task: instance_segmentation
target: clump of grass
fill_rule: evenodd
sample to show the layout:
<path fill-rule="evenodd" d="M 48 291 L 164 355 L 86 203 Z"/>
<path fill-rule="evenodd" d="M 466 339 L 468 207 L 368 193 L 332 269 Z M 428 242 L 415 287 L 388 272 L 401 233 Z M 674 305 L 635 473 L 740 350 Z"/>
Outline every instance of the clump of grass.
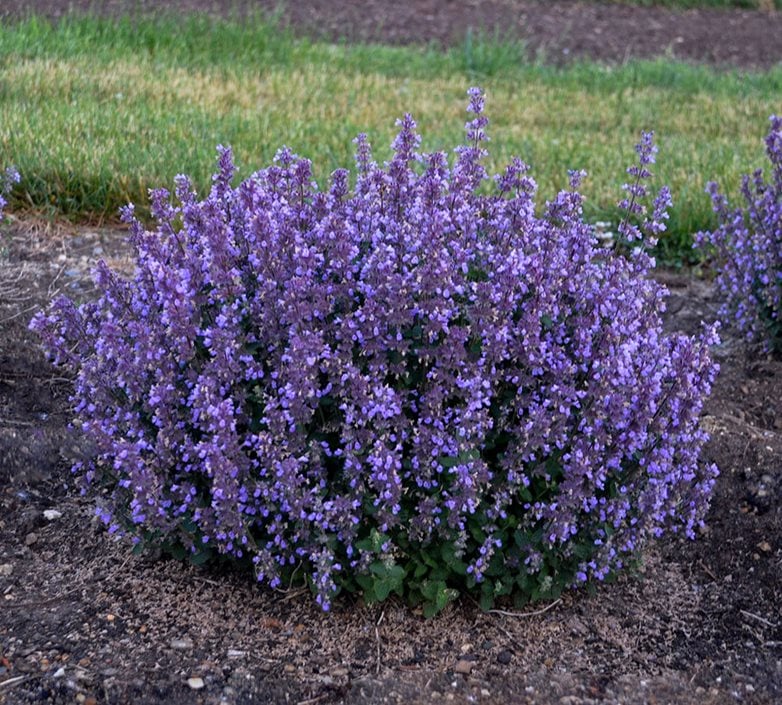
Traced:
<path fill-rule="evenodd" d="M 690 250 L 690 233 L 714 225 L 703 175 L 735 185 L 743 168 L 762 156 L 762 123 L 778 106 L 782 69 L 756 74 L 728 73 L 666 61 L 636 62 L 614 67 L 582 62 L 560 69 L 527 60 L 521 45 L 475 34 L 454 48 L 333 45 L 296 37 L 261 19 L 239 23 L 198 17 L 119 20 L 73 17 L 54 25 L 36 17 L 0 27 L 0 162 L 17 164 L 24 180 L 12 196 L 12 207 L 77 220 L 112 220 L 122 205 L 135 201 L 143 216 L 148 188 L 172 181 L 175 173 L 188 172 L 202 191 L 208 187 L 215 144 L 232 144 L 243 176 L 270 160 L 281 143 L 319 164 L 318 179 L 350 161 L 355 134 L 367 131 L 381 160 L 389 156 L 392 136 L 388 116 L 412 110 L 429 139 L 425 149 L 438 149 L 456 140 L 458 96 L 478 77 L 492 98 L 494 126 L 491 170 L 516 153 L 532 164 L 543 195 L 551 196 L 566 183 L 568 169 L 587 167 L 594 175 L 583 185 L 588 218 L 616 222 L 617 175 L 630 156 L 627 146 L 641 129 L 655 129 L 663 158 L 656 179 L 671 186 L 676 201 L 664 246 L 674 258 Z"/>

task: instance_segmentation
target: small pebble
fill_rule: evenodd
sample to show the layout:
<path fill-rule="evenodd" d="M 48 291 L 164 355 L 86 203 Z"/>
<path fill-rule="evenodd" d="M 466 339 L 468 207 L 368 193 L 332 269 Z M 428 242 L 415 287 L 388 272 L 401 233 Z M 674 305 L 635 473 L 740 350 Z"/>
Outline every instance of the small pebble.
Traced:
<path fill-rule="evenodd" d="M 188 650 L 193 648 L 193 642 L 188 639 L 182 639 L 176 638 L 171 640 L 170 645 L 172 649 L 179 650 Z"/>
<path fill-rule="evenodd" d="M 189 687 L 194 690 L 199 690 L 205 687 L 203 679 L 199 677 L 190 677 L 187 681 Z"/>
<path fill-rule="evenodd" d="M 32 546 L 38 541 L 38 537 L 36 533 L 31 532 L 26 535 L 24 542 L 25 546 Z"/>
<path fill-rule="evenodd" d="M 13 564 L 0 564 L 0 576 L 4 577 L 8 577 L 12 575 L 14 568 Z"/>
<path fill-rule="evenodd" d="M 44 518 L 48 521 L 54 521 L 62 517 L 62 513 L 60 511 L 52 509 L 48 509 L 43 511 Z"/>
<path fill-rule="evenodd" d="M 60 678 L 64 676 L 66 672 L 64 667 L 60 667 L 53 675 L 54 678 Z"/>
<path fill-rule="evenodd" d="M 497 659 L 498 662 L 503 665 L 507 665 L 511 663 L 512 657 L 512 653 L 508 650 L 503 650 L 498 654 Z"/>
<path fill-rule="evenodd" d="M 472 670 L 474 666 L 473 662 L 465 659 L 461 659 L 454 665 L 454 672 L 458 674 L 465 675 L 469 675 Z"/>

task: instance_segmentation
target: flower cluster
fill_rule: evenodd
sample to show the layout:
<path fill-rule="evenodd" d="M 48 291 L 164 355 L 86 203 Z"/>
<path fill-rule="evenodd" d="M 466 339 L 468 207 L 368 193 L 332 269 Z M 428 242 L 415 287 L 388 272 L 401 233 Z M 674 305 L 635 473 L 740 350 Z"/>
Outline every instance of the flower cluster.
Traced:
<path fill-rule="evenodd" d="M 772 116 L 770 130 L 766 138 L 766 151 L 772 167 L 770 178 L 767 182 L 761 169 L 756 170 L 752 176 L 744 176 L 741 189 L 745 204 L 744 208 L 731 209 L 726 197 L 720 193 L 716 183 L 710 183 L 708 188 L 719 223 L 718 229 L 710 233 L 699 233 L 695 245 L 703 246 L 709 244 L 716 248 L 719 259 L 719 272 L 717 284 L 727 300 L 720 313 L 732 318 L 749 340 L 763 341 L 769 350 L 782 351 L 782 221 L 782 117 Z"/>
<path fill-rule="evenodd" d="M 20 176 L 17 170 L 12 167 L 8 167 L 0 177 L 0 216 L 1 218 L 7 203 L 6 197 L 14 184 L 20 182 Z"/>
<path fill-rule="evenodd" d="M 460 590 L 475 590 L 485 606 L 504 594 L 538 598 L 619 569 L 647 537 L 672 529 L 692 534 L 704 515 L 717 469 L 698 462 L 706 435 L 699 427 L 699 414 L 717 369 L 709 357 L 712 331 L 697 339 L 663 334 L 660 317 L 665 291 L 647 275 L 654 261 L 640 248 L 627 255 L 603 250 L 582 217 L 581 173 L 537 214 L 535 182 L 518 158 L 487 184 L 483 94 L 471 88 L 466 142 L 449 162 L 447 153 L 421 153 L 413 117 L 402 118 L 389 163 L 376 165 L 365 135 L 357 137 L 355 186 L 346 170 L 335 170 L 325 191 L 313 182 L 311 163 L 282 148 L 272 164 L 233 188 L 232 152 L 222 147 L 210 194 L 200 201 L 187 178 L 178 176 L 173 196 L 163 189 L 151 193 L 156 229 L 147 231 L 126 209 L 138 262 L 133 280 L 123 279 L 101 262 L 93 273 L 101 298 L 78 306 L 62 297 L 32 320 L 53 360 L 76 371 L 74 402 L 79 427 L 95 447 L 94 461 L 76 468 L 89 481 L 108 481 L 113 500 L 98 510 L 111 528 L 200 557 L 212 552 L 252 564 L 259 579 L 277 587 L 303 575 L 325 610 L 338 590 L 361 591 L 370 600 L 398 592 L 436 612 Z M 642 163 L 631 199 L 637 204 L 646 167 Z M 656 212 L 648 232 L 659 232 L 661 215 Z M 651 137 L 645 138 L 642 155 L 651 156 Z"/>

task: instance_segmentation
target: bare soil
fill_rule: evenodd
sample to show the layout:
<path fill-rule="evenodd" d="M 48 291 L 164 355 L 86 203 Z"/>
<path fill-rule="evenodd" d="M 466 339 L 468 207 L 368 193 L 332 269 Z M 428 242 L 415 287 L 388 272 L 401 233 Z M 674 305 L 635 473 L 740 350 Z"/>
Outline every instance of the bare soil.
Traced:
<path fill-rule="evenodd" d="M 182 703 L 476 703 L 779 703 L 782 693 L 782 363 L 748 352 L 729 332 L 716 353 L 723 367 L 703 421 L 713 436 L 704 457 L 721 468 L 707 528 L 695 543 L 670 537 L 646 550 L 641 571 L 600 587 L 592 594 L 582 591 L 524 613 L 483 612 L 464 599 L 430 621 L 398 602 L 369 607 L 351 599 L 339 599 L 332 614 L 320 613 L 309 594 L 263 590 L 248 575 L 198 568 L 157 557 L 133 557 L 127 544 L 110 537 L 92 514 L 96 497 L 80 497 L 68 471 L 79 442 L 67 429 L 69 382 L 45 361 L 26 325 L 32 313 L 58 291 L 80 298 L 90 296 L 89 266 L 101 256 L 120 269 L 131 265 L 122 231 L 37 228 L 17 223 L 3 234 L 4 253 L 0 265 L 0 691 L 1 703 Z M 695 332 L 703 319 L 713 320 L 718 304 L 710 284 L 692 274 L 662 271 L 658 274 L 670 290 L 667 329 Z M 57 510 L 59 517 L 47 520 L 44 510 Z"/>
<path fill-rule="evenodd" d="M 614 2 L 577 2 L 570 0 L 346 0 L 298 0 L 281 3 L 277 0 L 92 0 L 3 0 L 0 4 L 0 18 L 37 12 L 55 18 L 72 11 L 90 10 L 105 15 L 163 11 L 170 12 L 202 11 L 215 15 L 246 16 L 248 12 L 278 14 L 281 22 L 300 32 L 324 38 L 402 44 L 417 43 L 446 45 L 463 42 L 468 30 L 522 40 L 530 56 L 558 64 L 585 57 L 608 62 L 621 62 L 633 57 L 646 58 L 661 56 L 714 65 L 744 68 L 768 68 L 782 61 L 782 12 L 762 12 L 746 10 L 696 9 L 681 11 L 660 7 L 640 7 Z"/>

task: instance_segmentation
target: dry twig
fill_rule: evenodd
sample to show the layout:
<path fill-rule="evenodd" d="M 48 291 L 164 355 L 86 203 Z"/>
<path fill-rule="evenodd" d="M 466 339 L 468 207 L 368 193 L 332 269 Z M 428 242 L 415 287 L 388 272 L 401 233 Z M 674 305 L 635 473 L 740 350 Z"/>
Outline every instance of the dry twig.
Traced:
<path fill-rule="evenodd" d="M 379 631 L 379 627 L 384 618 L 385 611 L 383 610 L 375 625 L 376 647 L 377 647 L 376 654 L 376 674 L 379 674 L 380 672 L 382 660 L 381 641 Z"/>
<path fill-rule="evenodd" d="M 495 614 L 512 617 L 529 617 L 541 615 L 549 611 L 562 602 L 562 598 L 560 598 L 543 608 L 532 612 L 514 612 L 497 609 L 492 609 L 488 610 L 488 614 Z"/>
<path fill-rule="evenodd" d="M 745 610 L 740 610 L 740 613 L 745 616 L 756 620 L 772 628 L 776 628 L 777 625 L 762 617 L 754 614 Z"/>

